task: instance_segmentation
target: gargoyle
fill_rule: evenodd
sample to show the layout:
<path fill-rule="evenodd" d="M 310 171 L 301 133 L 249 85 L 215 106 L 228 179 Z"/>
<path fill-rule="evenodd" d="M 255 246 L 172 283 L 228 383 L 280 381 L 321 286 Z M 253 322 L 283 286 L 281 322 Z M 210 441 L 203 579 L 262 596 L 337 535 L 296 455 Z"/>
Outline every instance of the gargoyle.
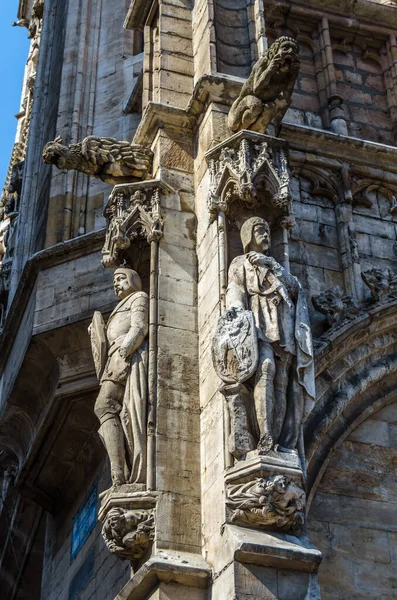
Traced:
<path fill-rule="evenodd" d="M 379 268 L 372 268 L 372 269 L 362 272 L 362 278 L 371 291 L 372 298 L 375 302 L 382 301 L 386 301 L 391 297 L 395 297 L 397 294 L 397 276 L 393 274 L 390 268 L 381 269 Z"/>
<path fill-rule="evenodd" d="M 152 150 L 140 145 L 133 145 L 126 141 L 121 141 L 111 138 L 101 138 L 94 136 L 89 136 L 79 143 L 67 146 L 63 144 L 62 138 L 58 137 L 53 141 L 47 143 L 43 151 L 43 161 L 47 164 L 55 164 L 59 169 L 72 170 L 77 170 L 111 184 L 126 183 L 145 179 L 150 169 L 153 156 Z"/>
<path fill-rule="evenodd" d="M 282 119 L 290 104 L 293 88 L 300 68 L 299 47 L 296 41 L 292 38 L 283 36 L 277 39 L 263 55 L 258 59 L 241 91 L 239 96 L 233 104 L 229 113 L 228 125 L 232 131 L 236 132 L 242 129 L 248 129 L 263 133 L 273 120 L 276 132 L 277 132 Z"/>
<path fill-rule="evenodd" d="M 344 321 L 353 319 L 359 314 L 359 309 L 356 305 L 354 299 L 343 291 L 339 286 L 334 286 L 320 294 L 312 297 L 312 301 L 315 309 L 326 316 L 329 327 L 341 325 Z"/>

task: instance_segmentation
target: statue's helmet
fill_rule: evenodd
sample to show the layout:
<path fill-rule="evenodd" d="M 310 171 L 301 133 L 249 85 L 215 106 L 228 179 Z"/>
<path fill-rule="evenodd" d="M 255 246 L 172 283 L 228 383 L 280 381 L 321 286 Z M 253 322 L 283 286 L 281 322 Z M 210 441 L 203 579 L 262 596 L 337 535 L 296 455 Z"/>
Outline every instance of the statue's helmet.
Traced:
<path fill-rule="evenodd" d="M 242 243 L 243 247 L 244 253 L 247 253 L 253 238 L 253 230 L 256 225 L 261 225 L 265 224 L 269 233 L 269 239 L 270 237 L 270 230 L 268 222 L 264 219 L 260 217 L 251 217 L 244 222 L 241 228 L 240 233 Z"/>
<path fill-rule="evenodd" d="M 121 273 L 125 274 L 130 288 L 135 292 L 142 291 L 142 283 L 141 279 L 139 275 L 136 271 L 129 268 L 119 267 L 114 271 L 113 276 L 114 278 L 116 274 Z"/>

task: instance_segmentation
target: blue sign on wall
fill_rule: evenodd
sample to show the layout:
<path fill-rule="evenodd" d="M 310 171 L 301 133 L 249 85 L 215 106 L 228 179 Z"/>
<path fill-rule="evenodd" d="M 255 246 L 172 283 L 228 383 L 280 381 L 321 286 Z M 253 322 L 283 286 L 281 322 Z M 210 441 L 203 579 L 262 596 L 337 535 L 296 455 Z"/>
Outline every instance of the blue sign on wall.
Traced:
<path fill-rule="evenodd" d="M 71 558 L 73 560 L 81 549 L 88 538 L 91 532 L 95 527 L 97 519 L 97 487 L 94 485 L 80 508 L 73 521 L 72 537 Z"/>

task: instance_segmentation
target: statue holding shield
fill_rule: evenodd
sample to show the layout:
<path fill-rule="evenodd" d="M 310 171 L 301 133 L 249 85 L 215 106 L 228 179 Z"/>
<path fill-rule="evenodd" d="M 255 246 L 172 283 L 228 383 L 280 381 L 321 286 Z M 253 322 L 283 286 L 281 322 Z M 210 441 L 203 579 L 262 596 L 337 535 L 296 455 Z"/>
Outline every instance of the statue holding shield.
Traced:
<path fill-rule="evenodd" d="M 95 366 L 100 385 L 100 391 L 95 404 L 95 412 L 100 422 L 99 432 L 110 459 L 112 480 L 114 486 L 126 483 L 144 483 L 146 475 L 147 362 L 148 354 L 147 344 L 148 324 L 148 295 L 143 291 L 140 277 L 135 271 L 125 268 L 117 268 L 114 273 L 113 280 L 115 292 L 120 301 L 105 324 L 101 313 L 96 312 L 89 329 Z"/>
<path fill-rule="evenodd" d="M 253 217 L 244 222 L 240 231 L 244 254 L 235 258 L 230 265 L 226 302 L 227 311 L 219 321 L 213 344 L 214 367 L 225 384 L 224 392 L 229 401 L 229 411 L 234 428 L 239 427 L 238 435 L 232 431 L 234 438 L 232 453 L 237 459 L 257 446 L 259 453 L 268 452 L 276 448 L 280 451 L 293 451 L 296 447 L 301 427 L 305 394 L 314 397 L 313 351 L 310 326 L 307 308 L 301 287 L 297 279 L 289 273 L 272 257 L 267 255 L 270 245 L 270 231 L 267 221 L 258 217 Z"/>

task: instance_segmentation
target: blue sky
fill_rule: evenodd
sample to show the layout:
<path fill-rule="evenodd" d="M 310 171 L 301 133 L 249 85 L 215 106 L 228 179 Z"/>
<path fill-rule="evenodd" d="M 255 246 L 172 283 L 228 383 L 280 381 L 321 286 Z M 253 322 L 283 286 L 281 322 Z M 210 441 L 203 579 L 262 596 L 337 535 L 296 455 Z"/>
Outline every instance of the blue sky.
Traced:
<path fill-rule="evenodd" d="M 0 113 L 1 117 L 0 126 L 0 192 L 3 186 L 15 137 L 17 121 L 14 116 L 19 110 L 24 68 L 29 50 L 29 42 L 25 28 L 11 26 L 12 22 L 16 21 L 19 0 L 2 0 L 2 15 L 0 21 L 0 78 L 3 90 L 0 96 Z"/>

